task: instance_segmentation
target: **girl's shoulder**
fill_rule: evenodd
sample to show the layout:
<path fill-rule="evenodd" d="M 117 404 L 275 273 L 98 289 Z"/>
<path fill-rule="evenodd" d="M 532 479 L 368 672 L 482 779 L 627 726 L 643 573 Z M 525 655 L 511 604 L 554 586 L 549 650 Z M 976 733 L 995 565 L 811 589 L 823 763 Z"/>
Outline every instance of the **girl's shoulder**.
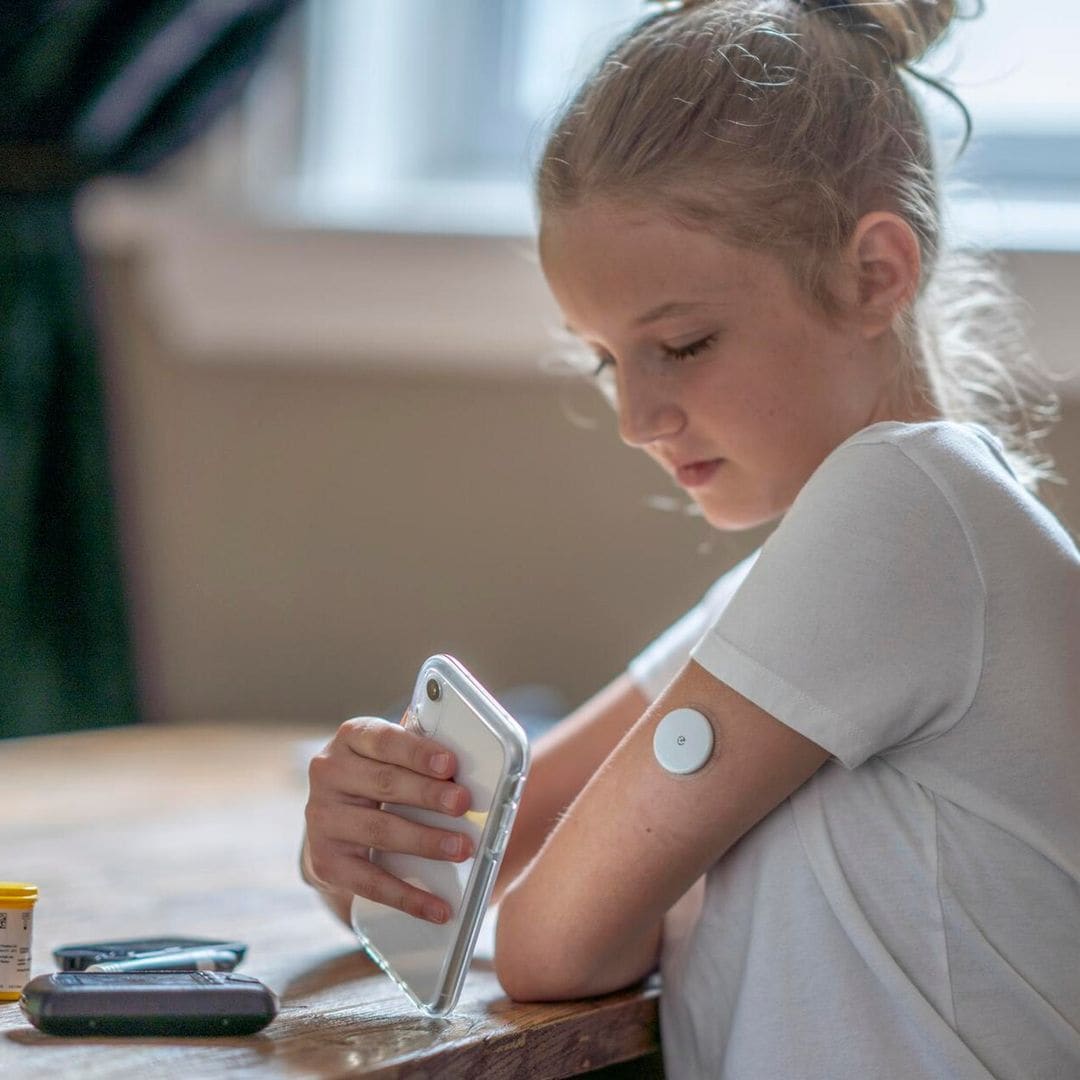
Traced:
<path fill-rule="evenodd" d="M 939 462 L 943 465 L 966 466 L 986 464 L 989 459 L 996 463 L 997 469 L 1014 482 L 1019 483 L 1015 472 L 1009 463 L 1004 446 L 1000 439 L 982 425 L 943 419 L 919 422 L 886 421 L 873 424 L 855 433 L 841 444 L 834 453 L 859 446 L 887 444 L 895 446 L 918 465 Z"/>
<path fill-rule="evenodd" d="M 819 486 L 842 475 L 848 483 L 859 479 L 879 489 L 888 485 L 893 474 L 918 472 L 957 509 L 972 499 L 1035 500 L 1023 487 L 1009 462 L 1004 446 L 998 438 L 981 425 L 944 420 L 912 423 L 889 421 L 872 424 L 849 437 L 830 454 L 810 480 Z"/>
<path fill-rule="evenodd" d="M 835 449 L 810 478 L 796 502 L 828 502 L 843 498 L 853 513 L 869 513 L 911 527 L 910 540 L 918 540 L 917 520 L 932 521 L 932 505 L 959 522 L 970 546 L 981 555 L 987 546 L 1002 550 L 1001 538 L 1005 533 L 1034 554 L 1042 550 L 1080 565 L 1080 555 L 1066 528 L 1038 498 L 1023 486 L 1012 467 L 1002 442 L 982 425 L 943 420 L 912 423 L 887 421 L 873 424 L 852 435 Z"/>

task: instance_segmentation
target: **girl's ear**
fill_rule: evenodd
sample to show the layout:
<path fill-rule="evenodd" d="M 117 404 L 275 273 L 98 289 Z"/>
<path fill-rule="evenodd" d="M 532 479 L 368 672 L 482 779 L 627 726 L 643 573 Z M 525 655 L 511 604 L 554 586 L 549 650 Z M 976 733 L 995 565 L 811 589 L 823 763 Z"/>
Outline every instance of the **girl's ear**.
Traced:
<path fill-rule="evenodd" d="M 910 306 L 917 292 L 921 268 L 921 259 L 918 241 L 911 226 L 899 216 L 891 212 L 875 211 L 862 216 L 848 246 L 850 265 L 854 268 L 857 285 L 856 315 L 867 338 L 877 337 L 892 326 L 895 318 Z"/>

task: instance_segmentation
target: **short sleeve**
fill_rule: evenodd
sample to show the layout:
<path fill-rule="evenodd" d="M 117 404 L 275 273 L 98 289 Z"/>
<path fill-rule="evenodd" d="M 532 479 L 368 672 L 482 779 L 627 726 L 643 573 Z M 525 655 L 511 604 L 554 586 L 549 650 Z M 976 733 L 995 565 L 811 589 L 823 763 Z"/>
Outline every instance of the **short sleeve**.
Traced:
<path fill-rule="evenodd" d="M 756 551 L 720 577 L 711 587 L 699 603 L 668 628 L 630 662 L 627 670 L 632 680 L 650 702 L 656 700 L 668 684 L 686 664 L 690 657 L 691 650 L 720 615 L 746 577 L 760 552 Z"/>
<path fill-rule="evenodd" d="M 691 654 L 706 670 L 782 722 L 819 744 L 847 767 L 854 768 L 872 756 L 943 733 L 965 713 L 975 696 L 982 665 L 986 592 L 963 523 L 936 482 L 898 446 L 885 442 L 854 442 L 840 447 L 817 469 L 766 544 L 747 579 Z"/>

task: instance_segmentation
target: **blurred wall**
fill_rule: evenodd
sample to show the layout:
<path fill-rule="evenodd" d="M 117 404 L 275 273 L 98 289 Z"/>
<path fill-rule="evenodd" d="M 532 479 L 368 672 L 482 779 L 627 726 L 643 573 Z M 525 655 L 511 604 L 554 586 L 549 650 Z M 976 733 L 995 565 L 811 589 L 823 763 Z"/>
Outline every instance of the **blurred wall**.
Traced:
<path fill-rule="evenodd" d="M 618 443 L 610 412 L 590 390 L 538 372 L 534 355 L 494 364 L 507 343 L 473 344 L 476 354 L 441 371 L 408 361 L 410 333 L 420 352 L 476 330 L 490 295 L 442 310 L 433 291 L 420 290 L 412 321 L 379 330 L 376 288 L 408 288 L 403 275 L 369 253 L 363 261 L 379 280 L 317 287 L 320 245 L 329 261 L 342 258 L 339 236 L 307 237 L 303 268 L 281 257 L 294 283 L 283 287 L 261 251 L 230 290 L 226 238 L 214 229 L 187 272 L 188 297 L 154 266 L 156 239 L 139 230 L 96 230 L 88 226 L 109 366 L 115 449 L 144 703 L 151 719 L 307 718 L 334 722 L 360 712 L 387 713 L 408 694 L 418 662 L 434 651 L 454 652 L 496 691 L 531 682 L 552 686 L 572 706 L 620 671 L 631 656 L 695 600 L 715 577 L 758 543 L 766 532 L 724 536 L 682 512 L 654 508 L 649 499 L 679 497 L 654 464 Z M 1067 370 L 1078 328 L 1067 297 L 1080 285 L 1077 257 L 1023 256 L 1013 266 L 1057 370 Z M 1062 473 L 1080 485 L 1080 408 L 1072 403 L 1052 442 Z M 303 290 L 340 293 L 342 327 L 329 315 L 305 330 Z M 273 310 L 252 316 L 247 338 L 233 297 L 268 292 Z M 1050 489 L 1048 499 L 1076 531 L 1080 502 L 1076 488 Z M 201 286 L 218 308 L 202 321 L 189 301 Z M 543 294 L 536 267 L 525 266 L 527 300 Z M 548 311 L 531 313 L 540 341 Z"/>

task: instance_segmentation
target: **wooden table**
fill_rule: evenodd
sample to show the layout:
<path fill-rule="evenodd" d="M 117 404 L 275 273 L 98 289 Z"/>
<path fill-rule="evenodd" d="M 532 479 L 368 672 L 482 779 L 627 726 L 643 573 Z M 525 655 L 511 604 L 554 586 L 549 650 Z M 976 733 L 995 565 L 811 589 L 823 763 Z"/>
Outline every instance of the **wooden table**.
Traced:
<path fill-rule="evenodd" d="M 637 1058 L 621 1075 L 658 1076 L 657 977 L 630 991 L 579 1002 L 519 1006 L 506 999 L 487 959 L 475 958 L 457 1012 L 445 1021 L 425 1017 L 358 951 L 352 936 L 299 880 L 297 866 L 306 788 L 306 742 L 327 732 L 293 726 L 203 725 L 187 727 L 144 726 L 78 734 L 0 741 L 0 879 L 30 881 L 41 889 L 35 916 L 33 975 L 56 970 L 51 951 L 60 944 L 167 934 L 236 938 L 250 944 L 242 970 L 261 979 L 278 992 L 282 1010 L 271 1025 L 256 1036 L 209 1039 L 76 1039 L 45 1036 L 27 1024 L 16 1004 L 0 1004 L 0 1076 L 6 1078 L 117 1078 L 286 1076 L 291 1077 L 468 1078 L 562 1077 Z"/>

